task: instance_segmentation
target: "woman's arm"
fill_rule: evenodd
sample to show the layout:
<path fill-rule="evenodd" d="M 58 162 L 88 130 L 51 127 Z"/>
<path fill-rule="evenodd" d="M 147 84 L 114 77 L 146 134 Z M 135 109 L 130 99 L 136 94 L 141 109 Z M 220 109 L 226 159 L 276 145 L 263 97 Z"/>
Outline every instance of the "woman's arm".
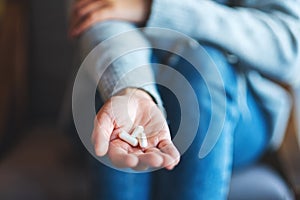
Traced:
<path fill-rule="evenodd" d="M 300 0 L 254 0 L 250 1 L 244 0 L 234 0 L 235 4 L 231 7 L 213 1 L 205 0 L 188 0 L 184 1 L 178 0 L 143 0 L 124 0 L 120 1 L 116 0 L 87 0 L 85 1 L 108 2 L 108 6 L 99 7 L 88 16 L 77 30 L 81 31 L 88 26 L 96 21 L 104 21 L 110 19 L 118 19 L 132 22 L 140 24 L 147 22 L 146 25 L 150 27 L 157 27 L 168 28 L 176 30 L 186 34 L 200 41 L 210 43 L 238 56 L 242 66 L 253 68 L 257 70 L 264 75 L 289 84 L 295 84 L 299 78 L 297 74 L 300 69 Z M 75 28 L 73 33 L 76 34 Z"/>
<path fill-rule="evenodd" d="M 99 91 L 104 101 L 103 105 L 95 118 L 92 139 L 96 156 L 100 156 L 108 155 L 114 165 L 121 168 L 131 168 L 137 170 L 145 170 L 152 167 L 159 168 L 164 167 L 169 170 L 173 169 L 178 163 L 180 159 L 180 154 L 172 142 L 169 129 L 163 114 L 157 105 L 153 101 L 149 94 L 155 99 L 157 104 L 161 104 L 160 97 L 155 86 L 155 81 L 150 63 L 151 51 L 147 40 L 141 32 L 136 27 L 133 23 L 117 20 L 113 20 L 105 22 L 92 13 L 102 13 L 93 8 L 90 14 L 95 17 L 89 18 L 87 14 L 78 20 L 73 14 L 72 20 L 78 21 L 72 25 L 71 32 L 85 23 L 84 29 L 74 35 L 79 36 L 79 46 L 82 56 L 82 60 L 89 53 L 88 59 L 83 62 L 90 67 L 89 74 L 93 77 L 94 81 L 98 81 L 98 73 L 104 69 L 105 63 L 115 60 L 107 69 L 99 81 Z M 137 125 L 143 126 L 147 135 L 148 141 L 147 147 L 132 146 L 120 139 L 118 135 L 123 131 L 130 133 Z M 102 2 L 97 0 L 80 0 L 76 3 L 85 2 L 89 2 L 91 6 L 95 2 Z M 142 90 L 136 89 L 137 88 L 142 88 Z M 88 22 L 89 26 L 85 26 Z"/>
<path fill-rule="evenodd" d="M 151 94 L 159 105 L 162 106 L 161 100 L 155 85 L 155 80 L 151 65 L 151 50 L 148 49 L 150 45 L 147 40 L 143 35 L 132 23 L 121 21 L 109 21 L 103 22 L 96 23 L 79 37 L 79 49 L 81 53 L 82 61 L 97 45 L 101 45 L 95 50 L 99 56 L 92 61 L 94 65 L 93 70 L 88 72 L 96 83 L 99 81 L 98 87 L 101 96 L 104 101 L 111 97 L 114 94 L 125 88 L 130 87 L 140 88 Z M 97 73 L 102 70 L 101 68 L 107 67 L 102 63 L 107 63 L 112 61 L 115 60 L 106 70 L 103 74 L 100 80 L 97 80 Z"/>
<path fill-rule="evenodd" d="M 300 64 L 300 0 L 269 0 L 263 1 L 259 0 L 247 1 L 234 1 L 239 3 L 232 7 L 220 4 L 213 1 L 195 0 L 178 1 L 168 0 L 153 0 L 150 17 L 147 22 L 147 26 L 161 27 L 174 29 L 193 37 L 198 40 L 214 44 L 225 50 L 238 56 L 241 62 L 244 66 L 248 66 L 257 70 L 265 75 L 280 81 L 292 84 L 299 78 Z"/>
<path fill-rule="evenodd" d="M 73 5 L 71 10 L 70 31 L 70 35 L 79 38 L 79 50 L 81 54 L 81 61 L 85 58 L 89 52 L 93 50 L 97 45 L 101 43 L 107 59 L 117 59 L 105 72 L 99 82 L 99 90 L 103 100 L 106 100 L 119 91 L 128 87 L 139 87 L 151 94 L 161 108 L 163 106 L 159 95 L 156 89 L 155 82 L 152 69 L 150 65 L 151 54 L 150 45 L 147 40 L 137 28 L 135 24 L 124 20 L 120 20 L 113 16 L 117 15 L 120 17 L 124 15 L 130 17 L 129 13 L 118 13 L 119 7 L 127 5 L 126 9 L 120 9 L 125 11 L 129 9 L 138 10 L 142 11 L 132 16 L 135 18 L 143 18 L 139 21 L 145 20 L 144 9 L 150 7 L 148 0 L 143 1 L 148 5 L 139 6 L 138 4 L 134 4 L 136 0 L 124 1 L 124 4 L 118 4 L 118 9 L 114 7 L 104 0 L 78 0 Z M 95 65 L 94 71 L 89 73 L 93 76 L 98 73 L 103 66 Z M 101 59 L 105 59 L 103 55 L 99 55 L 97 63 L 101 63 Z M 131 51 L 125 55 L 121 56 L 126 50 Z M 143 50 L 133 51 L 133 50 L 143 48 Z"/>

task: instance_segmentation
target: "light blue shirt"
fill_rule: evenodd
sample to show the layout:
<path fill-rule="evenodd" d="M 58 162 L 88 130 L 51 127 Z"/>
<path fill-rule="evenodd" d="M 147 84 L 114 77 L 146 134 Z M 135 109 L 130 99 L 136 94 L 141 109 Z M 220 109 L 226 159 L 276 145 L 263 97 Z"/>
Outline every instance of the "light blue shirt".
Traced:
<path fill-rule="evenodd" d="M 276 149 L 282 141 L 291 109 L 291 99 L 289 95 L 278 83 L 282 83 L 295 87 L 300 83 L 300 0 L 238 0 L 228 1 L 197 0 L 153 0 L 150 14 L 146 27 L 159 27 L 172 29 L 183 33 L 201 42 L 209 43 L 218 47 L 228 53 L 234 55 L 238 58 L 238 66 L 241 70 L 240 79 L 240 88 L 251 87 L 255 92 L 258 100 L 262 105 L 272 123 L 272 131 L 271 146 Z M 104 100 L 108 99 L 116 91 L 114 87 L 123 75 L 136 68 L 140 64 L 149 63 L 151 52 L 146 50 L 124 56 L 109 68 L 99 83 L 99 90 Z M 82 58 L 99 43 L 112 36 L 136 28 L 133 24 L 121 21 L 107 21 L 96 25 L 81 36 Z M 132 45 L 130 40 L 125 40 L 112 44 L 106 49 L 113 57 L 117 54 L 120 46 Z M 136 77 L 129 77 L 121 85 L 118 90 L 128 87 L 142 87 L 140 81 L 136 81 Z M 139 79 L 148 82 L 156 82 L 150 64 L 145 72 L 140 74 Z M 144 87 L 156 100 L 158 104 L 163 105 L 155 86 Z M 141 43 L 148 43 L 142 32 L 134 37 Z M 228 2 L 230 6 L 223 4 Z"/>

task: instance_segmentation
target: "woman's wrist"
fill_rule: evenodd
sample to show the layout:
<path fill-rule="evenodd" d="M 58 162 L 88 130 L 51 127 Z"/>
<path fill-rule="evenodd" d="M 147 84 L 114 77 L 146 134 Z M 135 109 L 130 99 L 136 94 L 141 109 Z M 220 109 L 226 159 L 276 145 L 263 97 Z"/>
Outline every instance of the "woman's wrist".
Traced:
<path fill-rule="evenodd" d="M 132 88 L 128 87 L 130 88 L 126 88 L 120 91 L 113 96 L 117 96 L 130 95 L 135 95 L 137 97 L 146 99 L 151 100 L 154 102 L 155 102 L 155 101 L 151 95 L 149 93 L 142 89 L 136 88 Z"/>

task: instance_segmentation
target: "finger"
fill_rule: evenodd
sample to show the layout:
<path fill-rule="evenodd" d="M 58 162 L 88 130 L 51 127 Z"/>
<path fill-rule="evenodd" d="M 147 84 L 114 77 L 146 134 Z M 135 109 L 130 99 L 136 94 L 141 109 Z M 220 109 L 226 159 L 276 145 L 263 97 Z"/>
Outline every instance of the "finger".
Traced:
<path fill-rule="evenodd" d="M 88 29 L 93 25 L 98 22 L 101 22 L 109 18 L 109 13 L 105 8 L 101 9 L 91 13 L 83 19 L 77 19 L 77 21 L 73 23 L 75 23 L 75 24 L 72 28 L 71 34 L 72 36 L 76 36 L 80 35 L 80 34 Z M 78 21 L 80 22 L 77 22 Z"/>
<path fill-rule="evenodd" d="M 88 5 L 90 3 L 94 1 L 92 0 L 80 0 L 76 2 L 72 5 L 71 12 L 71 21 L 75 21 L 75 17 L 76 19 L 78 15 L 78 12 L 80 9 L 81 8 L 84 6 Z"/>
<path fill-rule="evenodd" d="M 74 14 L 79 18 L 85 17 L 88 14 L 98 9 L 99 9 L 105 5 L 106 5 L 106 2 L 102 1 L 96 1 L 89 3 L 78 9 L 74 10 Z"/>
<path fill-rule="evenodd" d="M 133 154 L 129 154 L 125 149 L 118 146 L 116 146 L 112 144 L 110 148 L 109 149 L 108 154 L 110 159 L 115 166 L 119 168 L 133 168 L 137 166 L 138 162 L 138 158 L 137 156 Z"/>
<path fill-rule="evenodd" d="M 161 167 L 163 163 L 163 159 L 161 155 L 157 152 L 153 151 L 149 151 L 138 155 L 139 162 L 138 165 L 144 165 L 153 168 Z"/>
<path fill-rule="evenodd" d="M 169 169 L 170 170 L 172 169 L 179 163 L 180 159 L 180 155 L 177 149 L 174 144 L 173 144 L 171 140 L 162 140 L 158 145 L 158 149 L 159 147 L 160 151 L 170 156 L 171 158 L 172 159 L 164 163 L 165 168 Z"/>
<path fill-rule="evenodd" d="M 142 163 L 139 161 L 137 165 L 131 169 L 138 171 L 144 171 L 148 169 L 150 167 L 147 165 L 148 164 Z M 135 155 L 139 156 L 136 154 L 135 154 Z"/>
<path fill-rule="evenodd" d="M 108 113 L 103 110 L 100 110 L 95 119 L 94 125 L 94 129 L 92 135 L 92 141 L 94 145 L 95 152 L 97 156 L 102 156 L 106 154 L 108 150 L 110 139 L 112 133 L 114 128 L 114 125 L 113 120 Z"/>
<path fill-rule="evenodd" d="M 71 16 L 70 25 L 70 29 L 69 33 L 71 37 L 77 36 L 79 33 L 77 35 L 74 33 L 77 26 L 88 16 L 93 14 L 93 12 L 101 11 L 99 10 L 101 8 L 108 4 L 107 1 L 86 0 L 82 0 L 75 4 L 72 9 Z"/>
<path fill-rule="evenodd" d="M 160 155 L 163 160 L 163 161 L 160 167 L 166 167 L 170 165 L 170 163 L 173 163 L 174 159 L 169 155 L 165 153 L 164 153 L 158 149 L 156 148 L 152 148 L 155 149 L 150 151 L 155 151 L 156 153 Z"/>
<path fill-rule="evenodd" d="M 96 2 L 96 0 L 79 0 L 75 2 L 72 7 L 72 11 L 77 10 L 83 7 L 92 2 Z"/>

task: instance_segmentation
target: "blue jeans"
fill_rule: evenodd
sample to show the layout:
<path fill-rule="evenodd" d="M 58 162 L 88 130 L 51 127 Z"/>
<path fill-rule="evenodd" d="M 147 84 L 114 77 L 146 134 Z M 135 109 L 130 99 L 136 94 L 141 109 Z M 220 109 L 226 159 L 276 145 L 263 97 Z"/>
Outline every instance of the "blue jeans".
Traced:
<path fill-rule="evenodd" d="M 229 188 L 230 179 L 233 169 L 253 163 L 261 156 L 265 149 L 269 138 L 267 133 L 268 131 L 264 115 L 253 95 L 251 89 L 247 89 L 246 99 L 251 114 L 250 118 L 241 117 L 238 105 L 237 78 L 237 74 L 233 66 L 228 63 L 222 52 L 215 48 L 206 46 L 205 49 L 216 64 L 219 71 L 223 79 L 226 95 L 226 116 L 225 123 L 218 141 L 209 154 L 201 160 L 198 156 L 198 153 L 206 133 L 211 115 L 210 98 L 206 85 L 203 79 L 184 59 L 180 59 L 173 67 L 188 79 L 192 87 L 196 91 L 199 104 L 200 115 L 201 117 L 197 134 L 193 142 L 186 152 L 182 156 L 179 164 L 173 171 L 161 170 L 150 173 L 135 174 L 122 172 L 109 168 L 94 160 L 90 163 L 93 171 L 93 189 L 96 199 L 106 200 L 133 199 L 175 199 L 226 199 Z M 172 93 L 161 86 L 160 91 L 167 112 L 170 129 L 172 134 L 176 133 L 180 119 L 180 113 L 176 99 Z M 214 92 L 219 92 L 217 87 Z M 193 111 L 189 113 L 193 116 Z"/>

